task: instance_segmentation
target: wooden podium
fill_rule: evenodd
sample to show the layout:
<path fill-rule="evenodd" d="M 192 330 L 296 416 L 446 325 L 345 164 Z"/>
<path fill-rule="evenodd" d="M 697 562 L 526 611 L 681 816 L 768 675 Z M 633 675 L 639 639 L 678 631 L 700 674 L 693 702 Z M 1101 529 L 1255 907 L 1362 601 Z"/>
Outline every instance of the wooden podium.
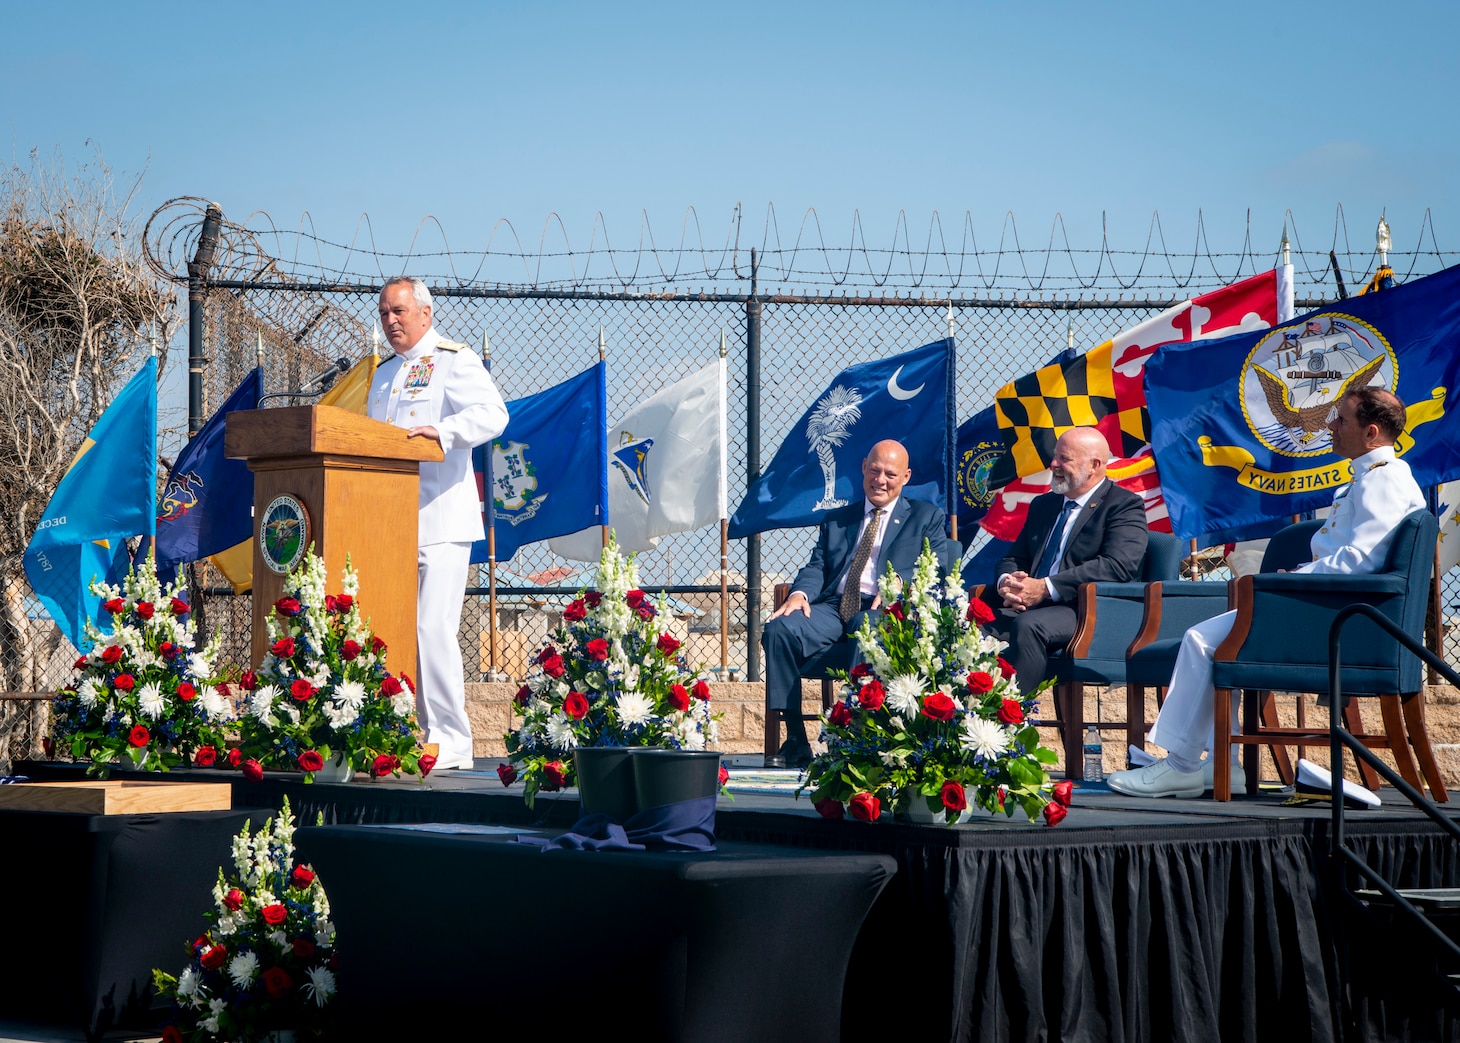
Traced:
<path fill-rule="evenodd" d="M 292 497 L 305 506 L 309 530 L 306 538 L 325 562 L 328 593 L 339 593 L 347 554 L 360 579 L 360 614 L 387 645 L 387 663 L 393 673 L 417 674 L 416 639 L 419 462 L 444 460 L 440 445 L 426 438 L 407 439 L 405 430 L 337 407 L 318 405 L 232 412 L 226 417 L 225 452 L 229 458 L 245 458 L 255 480 L 252 664 L 256 669 L 268 648 L 266 619 L 282 592 L 284 576 L 266 564 L 260 533 L 266 507 L 281 497 Z"/>

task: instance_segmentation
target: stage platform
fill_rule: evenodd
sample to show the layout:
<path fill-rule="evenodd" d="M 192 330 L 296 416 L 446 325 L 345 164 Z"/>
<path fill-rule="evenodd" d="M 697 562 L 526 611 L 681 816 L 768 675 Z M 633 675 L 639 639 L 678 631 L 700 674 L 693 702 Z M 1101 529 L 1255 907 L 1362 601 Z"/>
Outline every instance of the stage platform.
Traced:
<path fill-rule="evenodd" d="M 846 978 L 842 1015 L 843 1039 L 976 1040 L 1247 1040 L 1436 1039 L 1460 1037 L 1460 1008 L 1427 943 L 1405 924 L 1391 924 L 1337 898 L 1328 885 L 1328 806 L 1284 807 L 1288 793 L 1270 790 L 1222 805 L 1209 799 L 1155 801 L 1121 797 L 1099 784 L 1078 786 L 1070 816 L 1058 827 L 994 817 L 953 828 L 821 820 L 805 797 L 794 799 L 795 772 L 762 772 L 751 758 L 731 758 L 731 793 L 717 808 L 717 834 L 726 841 L 891 855 L 898 867 L 857 936 Z M 300 824 L 477 823 L 566 830 L 578 817 L 575 793 L 544 794 L 529 811 L 518 787 L 502 788 L 494 761 L 479 760 L 471 771 L 442 772 L 425 780 L 359 780 L 347 785 L 304 784 L 297 776 L 269 775 L 256 785 L 216 770 L 182 775 L 232 785 L 234 807 L 277 807 L 287 795 Z M 1388 789 L 1381 808 L 1346 815 L 1348 839 L 1392 884 L 1405 887 L 1460 887 L 1460 848 Z M 817 958 L 769 920 L 755 932 L 769 966 Z M 76 767 L 25 765 L 37 777 L 73 774 Z"/>

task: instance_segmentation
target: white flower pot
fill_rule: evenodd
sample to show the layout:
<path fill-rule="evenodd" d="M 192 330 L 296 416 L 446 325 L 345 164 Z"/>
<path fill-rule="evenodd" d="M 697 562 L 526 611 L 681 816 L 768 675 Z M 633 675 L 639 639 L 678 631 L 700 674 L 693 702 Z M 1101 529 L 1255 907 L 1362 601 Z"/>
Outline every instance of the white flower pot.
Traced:
<path fill-rule="evenodd" d="M 354 769 L 346 759 L 344 754 L 340 754 L 325 763 L 322 768 L 314 773 L 314 781 L 328 783 L 348 783 L 354 778 Z M 292 1031 L 290 1037 L 292 1041 Z"/>
<path fill-rule="evenodd" d="M 965 788 L 966 809 L 955 818 L 953 822 L 948 822 L 945 810 L 940 807 L 936 812 L 928 810 L 926 797 L 914 791 L 911 795 L 907 806 L 906 819 L 911 824 L 946 826 L 959 824 L 970 820 L 975 809 L 971 797 Z"/>

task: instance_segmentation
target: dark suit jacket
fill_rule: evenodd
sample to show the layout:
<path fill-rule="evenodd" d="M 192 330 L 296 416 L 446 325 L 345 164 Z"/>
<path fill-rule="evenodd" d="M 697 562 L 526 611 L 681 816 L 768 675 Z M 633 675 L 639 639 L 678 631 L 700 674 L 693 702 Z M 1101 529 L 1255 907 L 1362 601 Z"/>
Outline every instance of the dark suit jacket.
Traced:
<path fill-rule="evenodd" d="M 1124 582 L 1138 578 L 1149 537 L 1142 498 L 1106 479 L 1076 517 L 1057 571 L 1050 579 L 1062 602 L 1073 602 L 1081 584 L 1088 582 Z M 1065 500 L 1064 495 L 1050 492 L 1035 498 L 1029 506 L 1026 522 L 1008 555 L 1000 561 L 995 571 L 996 577 L 1016 571 L 1030 572 L 1036 564 Z"/>
<path fill-rule="evenodd" d="M 876 565 L 876 575 L 881 578 L 889 561 L 904 581 L 910 578 L 926 538 L 942 567 L 946 566 L 948 555 L 944 512 L 933 504 L 901 496 L 888 523 Z M 801 592 L 813 603 L 835 596 L 835 589 L 851 562 L 864 513 L 865 499 L 860 496 L 855 502 L 830 514 L 820 527 L 817 542 L 810 561 L 797 575 L 792 590 Z"/>

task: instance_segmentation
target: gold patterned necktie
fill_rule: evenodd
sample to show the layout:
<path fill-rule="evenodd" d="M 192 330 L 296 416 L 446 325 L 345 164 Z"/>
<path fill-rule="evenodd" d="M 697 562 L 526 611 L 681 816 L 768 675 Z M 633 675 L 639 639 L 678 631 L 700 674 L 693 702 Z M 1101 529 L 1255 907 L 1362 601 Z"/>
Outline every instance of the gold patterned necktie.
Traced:
<path fill-rule="evenodd" d="M 861 576 L 869 560 L 878 529 L 882 508 L 874 508 L 860 540 L 846 574 L 845 586 L 839 604 L 839 615 L 843 622 L 849 621 L 860 608 L 861 595 L 860 588 Z"/>

